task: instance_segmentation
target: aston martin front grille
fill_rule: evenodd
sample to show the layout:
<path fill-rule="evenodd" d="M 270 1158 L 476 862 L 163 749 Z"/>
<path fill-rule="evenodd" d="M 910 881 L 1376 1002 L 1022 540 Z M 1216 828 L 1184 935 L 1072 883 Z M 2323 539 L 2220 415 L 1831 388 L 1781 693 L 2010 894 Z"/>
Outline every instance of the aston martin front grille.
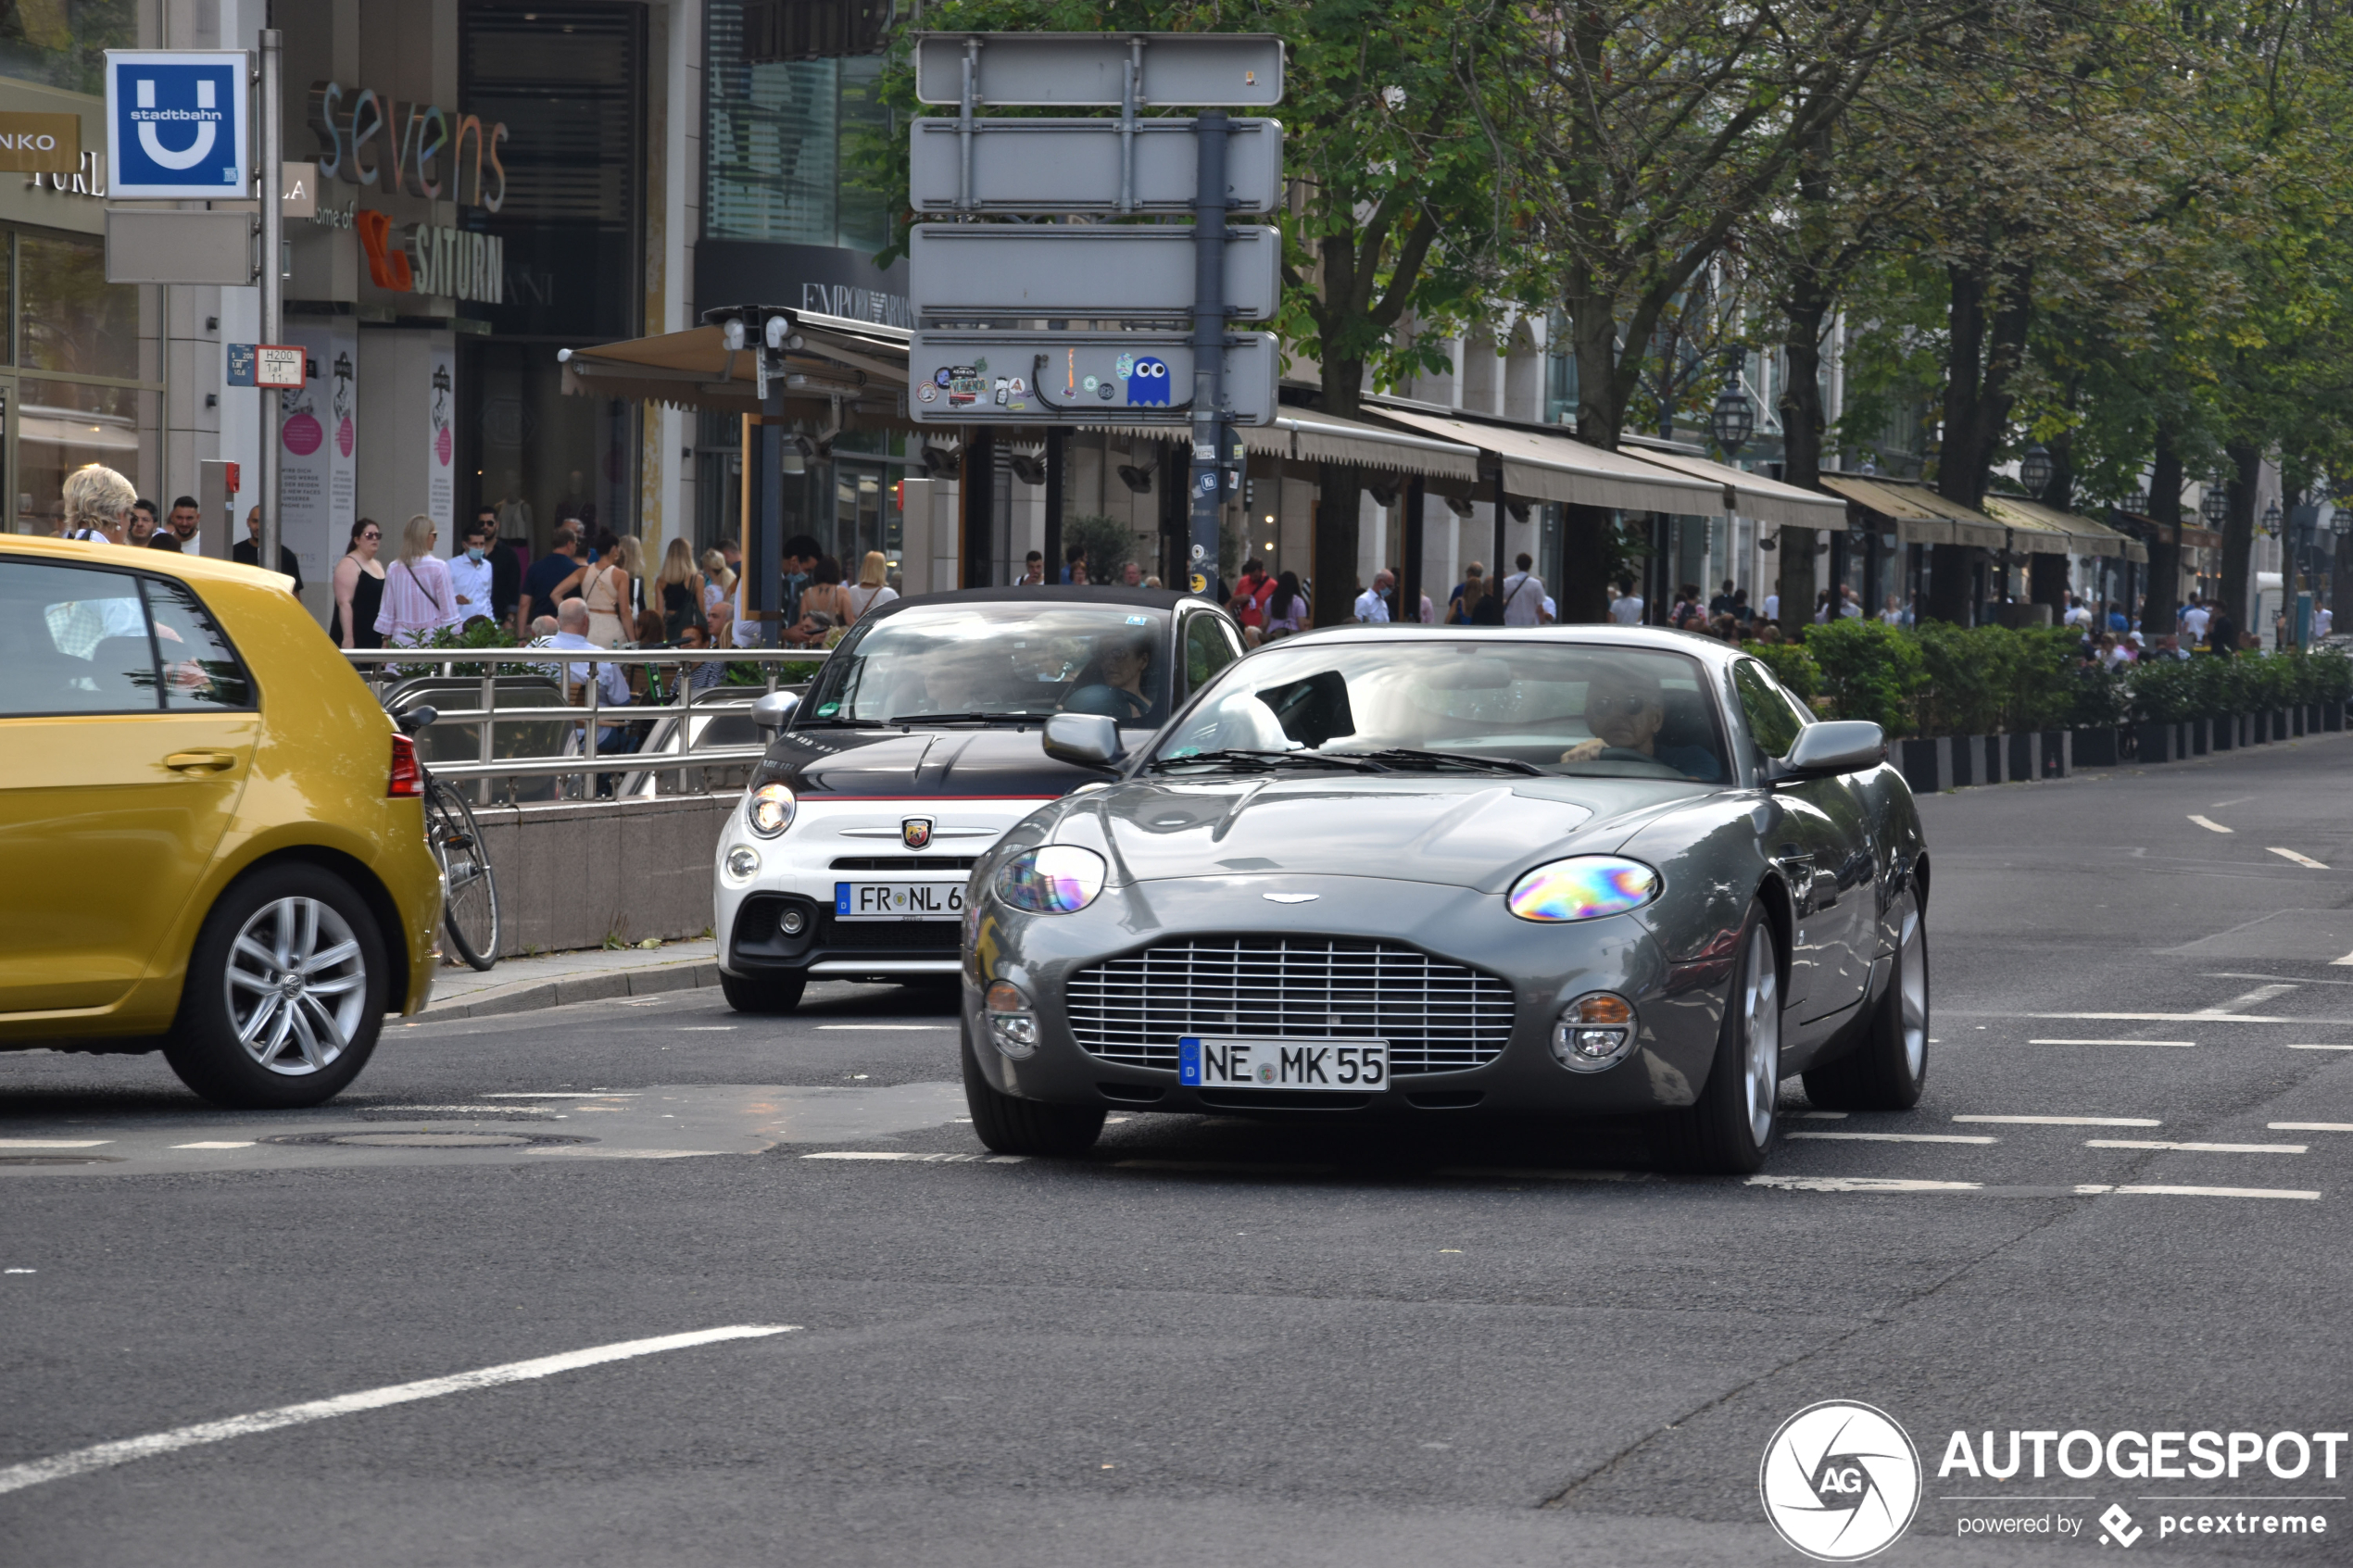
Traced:
<path fill-rule="evenodd" d="M 1509 1039 L 1514 1011 L 1512 989 L 1503 979 L 1398 945 L 1366 939 L 1286 935 L 1205 936 L 1154 947 L 1077 972 L 1065 985 L 1068 1013 L 1078 1045 L 1106 1061 L 1172 1070 L 1177 1065 L 1177 1040 L 1188 1035 L 1330 1039 L 1367 1038 L 1388 1040 L 1392 1074 L 1399 1076 L 1477 1068 L 1497 1058 Z"/>

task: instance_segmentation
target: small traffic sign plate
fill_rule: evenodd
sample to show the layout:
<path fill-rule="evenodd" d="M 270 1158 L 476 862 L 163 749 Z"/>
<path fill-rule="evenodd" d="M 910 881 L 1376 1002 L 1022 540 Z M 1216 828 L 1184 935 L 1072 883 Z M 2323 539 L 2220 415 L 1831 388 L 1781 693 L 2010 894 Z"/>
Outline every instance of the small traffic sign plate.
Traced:
<path fill-rule="evenodd" d="M 306 381 L 305 350 L 298 345 L 256 345 L 254 348 L 254 384 L 263 388 L 299 389 Z"/>

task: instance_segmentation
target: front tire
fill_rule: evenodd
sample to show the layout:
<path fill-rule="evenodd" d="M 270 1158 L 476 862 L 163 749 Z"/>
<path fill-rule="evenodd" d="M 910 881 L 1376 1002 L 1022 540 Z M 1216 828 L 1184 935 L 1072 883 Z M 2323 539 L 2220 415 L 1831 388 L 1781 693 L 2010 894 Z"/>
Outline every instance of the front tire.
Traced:
<path fill-rule="evenodd" d="M 720 975 L 721 989 L 730 1008 L 736 1011 L 756 1014 L 778 1014 L 791 1011 L 799 1005 L 808 983 L 805 971 L 740 976 L 722 972 Z"/>
<path fill-rule="evenodd" d="M 1879 1002 L 1874 1008 L 1863 1041 L 1851 1052 L 1803 1074 L 1808 1098 L 1821 1108 L 1852 1110 L 1902 1110 L 1913 1108 L 1921 1097 L 1927 1071 L 1930 989 L 1924 916 L 1916 886 L 1906 891 L 1895 908 L 1897 933 L 1892 972 Z"/>
<path fill-rule="evenodd" d="M 1096 1143 L 1105 1120 L 1105 1109 L 1051 1105 L 1020 1099 L 999 1092 L 985 1081 L 968 1035 L 962 1042 L 963 1077 L 975 1131 L 985 1146 L 997 1153 L 1053 1158 L 1071 1158 L 1086 1154 Z"/>
<path fill-rule="evenodd" d="M 1709 1076 L 1695 1104 L 1663 1117 L 1655 1135 L 1658 1151 L 1673 1168 L 1700 1173 L 1749 1174 L 1762 1167 L 1776 1136 L 1782 992 L 1779 958 L 1764 908 L 1752 905 Z"/>
<path fill-rule="evenodd" d="M 313 1107 L 331 1098 L 356 1078 L 376 1045 L 385 1004 L 388 966 L 382 935 L 363 898 L 343 879 L 315 865 L 289 863 L 266 868 L 233 885 L 209 911 L 191 952 L 177 1019 L 163 1048 L 169 1065 L 189 1088 L 218 1106 L 240 1110 Z"/>

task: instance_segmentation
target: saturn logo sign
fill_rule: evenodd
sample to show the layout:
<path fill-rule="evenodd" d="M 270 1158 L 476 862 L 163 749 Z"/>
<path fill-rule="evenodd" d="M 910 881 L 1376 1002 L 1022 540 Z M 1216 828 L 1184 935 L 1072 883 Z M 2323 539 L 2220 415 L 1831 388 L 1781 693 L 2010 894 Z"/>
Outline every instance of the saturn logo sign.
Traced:
<path fill-rule="evenodd" d="M 918 850 L 927 847 L 932 839 L 933 830 L 933 819 L 914 817 L 902 820 L 901 829 L 902 844 L 911 850 Z"/>

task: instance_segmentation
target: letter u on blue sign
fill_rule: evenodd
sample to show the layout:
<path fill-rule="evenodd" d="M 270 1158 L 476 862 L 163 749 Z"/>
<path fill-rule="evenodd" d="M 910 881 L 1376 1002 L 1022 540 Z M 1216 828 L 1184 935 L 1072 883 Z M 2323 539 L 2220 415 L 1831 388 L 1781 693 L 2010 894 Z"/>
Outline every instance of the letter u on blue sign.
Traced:
<path fill-rule="evenodd" d="M 170 52 L 109 51 L 107 69 L 108 143 L 111 193 L 131 197 L 230 194 L 245 195 L 249 178 L 246 152 L 246 56 L 242 51 Z"/>
<path fill-rule="evenodd" d="M 1178 1063 L 1180 1085 L 1199 1087 L 1202 1083 L 1202 1055 L 1201 1041 L 1196 1037 L 1183 1037 L 1178 1040 L 1179 1060 Z"/>

